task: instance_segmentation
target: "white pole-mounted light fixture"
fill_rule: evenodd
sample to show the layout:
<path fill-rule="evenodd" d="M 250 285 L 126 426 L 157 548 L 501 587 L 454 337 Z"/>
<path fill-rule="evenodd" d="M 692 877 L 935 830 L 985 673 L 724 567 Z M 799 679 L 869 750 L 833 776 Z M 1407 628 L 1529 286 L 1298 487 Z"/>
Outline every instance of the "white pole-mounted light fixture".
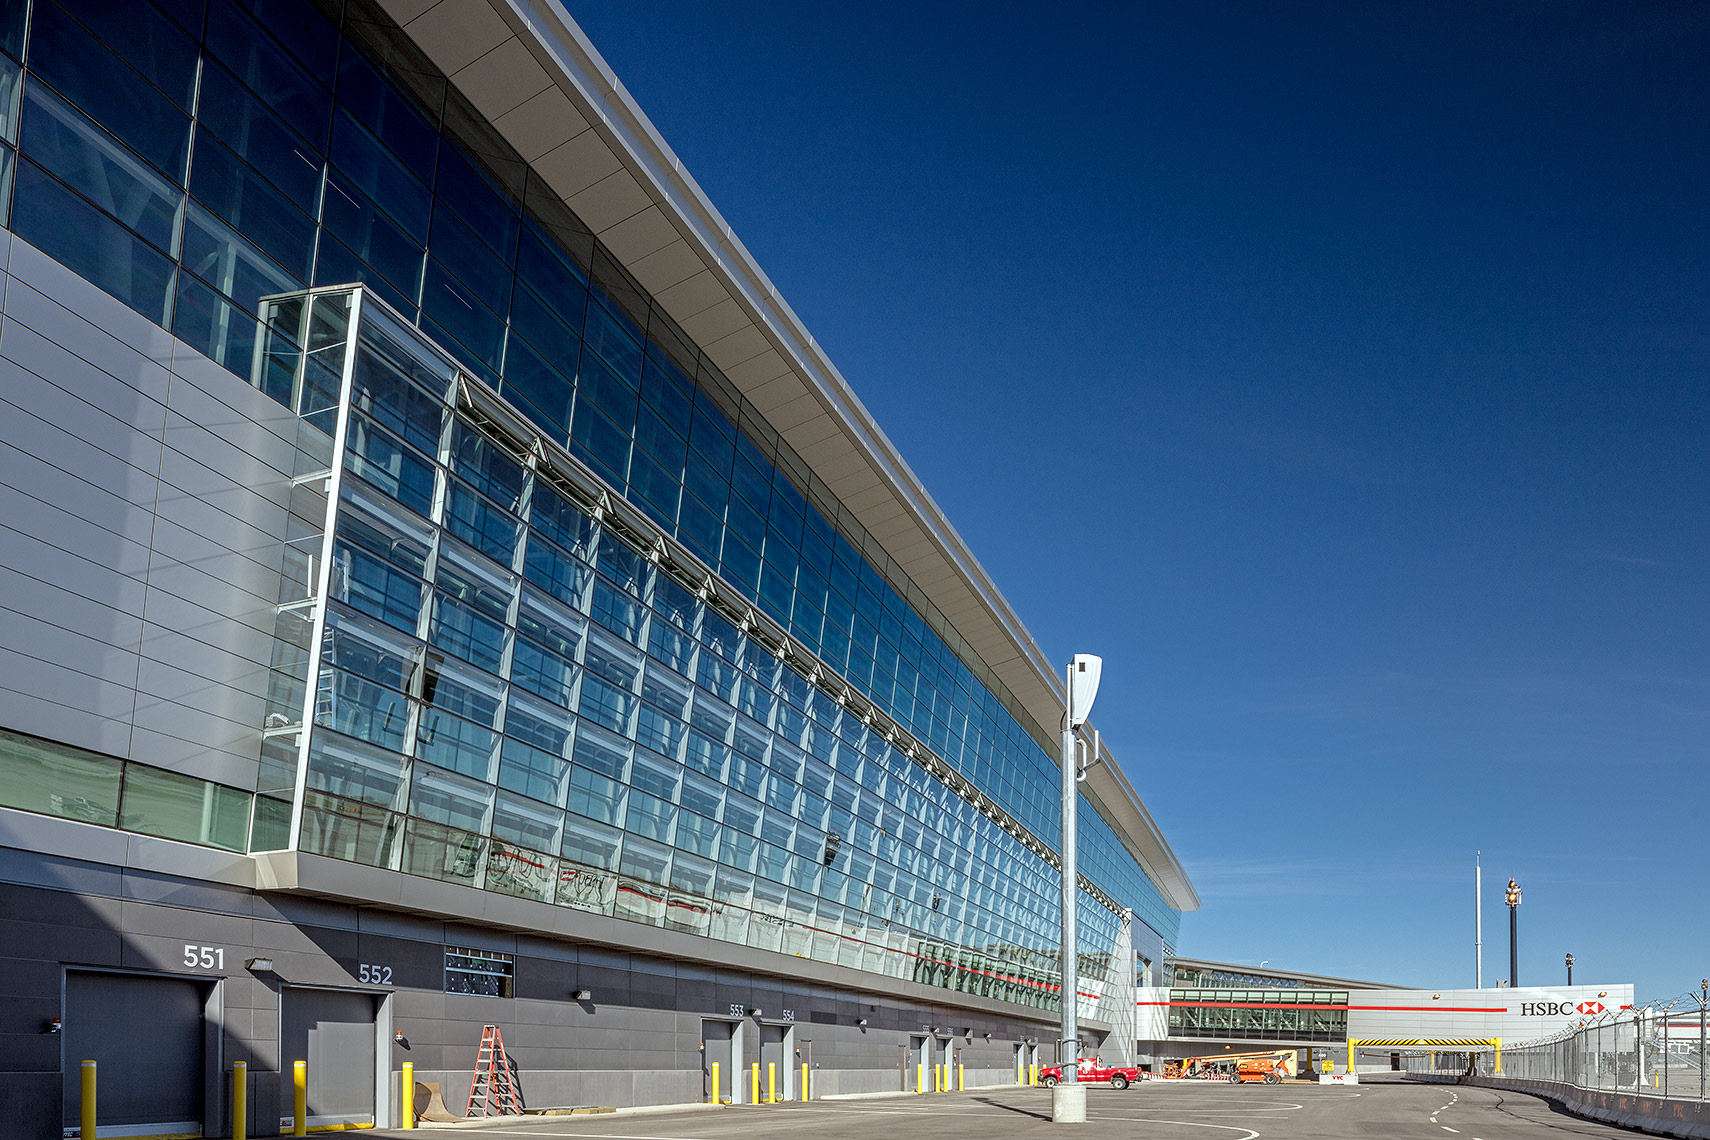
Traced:
<path fill-rule="evenodd" d="M 1054 1123 L 1081 1123 L 1085 1121 L 1085 1093 L 1078 1083 L 1078 977 L 1076 907 L 1078 888 L 1076 852 L 1076 813 L 1078 792 L 1077 731 L 1087 722 L 1098 691 L 1103 659 L 1092 654 L 1076 654 L 1067 669 L 1066 703 L 1061 742 L 1061 890 L 1060 991 L 1059 1083 L 1052 1089 L 1052 1119 Z"/>

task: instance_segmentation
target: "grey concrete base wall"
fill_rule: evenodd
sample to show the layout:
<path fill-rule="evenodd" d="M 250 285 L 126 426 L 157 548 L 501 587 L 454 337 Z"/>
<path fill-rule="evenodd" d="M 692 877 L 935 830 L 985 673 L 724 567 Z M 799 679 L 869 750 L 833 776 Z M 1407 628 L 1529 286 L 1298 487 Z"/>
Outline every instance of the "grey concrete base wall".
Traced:
<path fill-rule="evenodd" d="M 1459 1079 L 1458 1083 L 1529 1093 L 1557 1103 L 1574 1114 L 1654 1134 L 1687 1138 L 1710 1138 L 1710 1103 L 1628 1093 L 1587 1090 L 1556 1082 L 1511 1079 L 1489 1076 Z"/>

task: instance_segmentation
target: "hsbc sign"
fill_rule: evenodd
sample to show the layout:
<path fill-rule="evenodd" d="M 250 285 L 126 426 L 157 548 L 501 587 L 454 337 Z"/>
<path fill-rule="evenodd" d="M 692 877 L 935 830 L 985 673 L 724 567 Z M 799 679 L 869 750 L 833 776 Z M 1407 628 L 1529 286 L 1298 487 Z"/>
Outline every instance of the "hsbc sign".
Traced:
<path fill-rule="evenodd" d="M 1600 1001 L 1588 1000 L 1576 1004 L 1569 1002 L 1531 1002 L 1521 1003 L 1519 1012 L 1523 1016 L 1570 1016 L 1574 1015 L 1593 1016 L 1605 1012 L 1607 1007 Z"/>

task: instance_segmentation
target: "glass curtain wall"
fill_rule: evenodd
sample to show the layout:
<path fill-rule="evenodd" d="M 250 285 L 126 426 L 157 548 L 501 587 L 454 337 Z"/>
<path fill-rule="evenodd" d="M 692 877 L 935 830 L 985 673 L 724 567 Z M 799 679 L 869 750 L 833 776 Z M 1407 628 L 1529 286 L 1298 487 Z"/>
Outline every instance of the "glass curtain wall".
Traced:
<path fill-rule="evenodd" d="M 4 0 L 0 17 L 0 214 L 17 234 L 244 377 L 252 372 L 261 297 L 316 286 L 362 281 L 640 509 L 1049 846 L 1059 842 L 1054 746 L 910 581 L 534 173 L 370 1 L 141 0 L 120 6 L 75 0 Z M 1102 886 L 1173 947 L 1180 916 L 1084 800 L 1081 860 Z"/>
<path fill-rule="evenodd" d="M 1346 1039 L 1348 994 L 1344 991 L 1210 990 L 1174 990 L 1170 992 L 1169 1036 L 1173 1038 L 1227 1038 L 1284 1041 L 1341 1041 Z"/>
<path fill-rule="evenodd" d="M 459 384 L 460 367 L 387 309 L 365 298 L 360 313 L 331 534 L 325 611 L 305 745 L 298 849 L 1026 1004 L 1055 1005 L 1055 872 L 1046 862 L 665 570 L 588 498 L 594 484 L 526 430 L 496 422 Z M 1080 897 L 1089 1008 L 1107 981 L 1117 917 L 1085 893 Z"/>

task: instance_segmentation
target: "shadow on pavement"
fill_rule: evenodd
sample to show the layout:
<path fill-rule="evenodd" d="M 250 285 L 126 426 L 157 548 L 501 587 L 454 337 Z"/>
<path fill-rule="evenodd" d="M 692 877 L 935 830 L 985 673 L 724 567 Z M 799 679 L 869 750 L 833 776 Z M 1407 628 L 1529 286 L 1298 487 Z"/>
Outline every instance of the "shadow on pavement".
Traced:
<path fill-rule="evenodd" d="M 1049 1122 L 1052 1118 L 1049 1113 L 1044 1114 L 1001 1102 L 984 1096 L 972 1098 L 978 1103 L 1024 1115 Z"/>

